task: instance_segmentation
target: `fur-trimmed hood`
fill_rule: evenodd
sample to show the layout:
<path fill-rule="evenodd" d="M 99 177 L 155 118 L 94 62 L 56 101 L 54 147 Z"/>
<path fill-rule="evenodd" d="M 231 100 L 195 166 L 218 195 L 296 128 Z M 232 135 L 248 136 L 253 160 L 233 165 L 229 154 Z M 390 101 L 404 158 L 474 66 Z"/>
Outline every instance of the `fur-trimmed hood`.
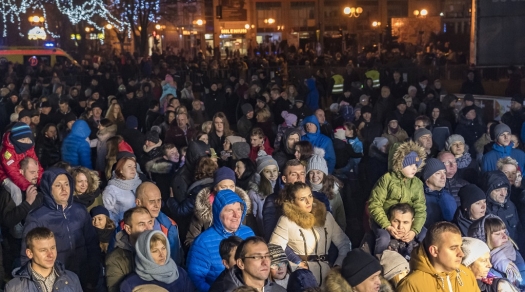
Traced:
<path fill-rule="evenodd" d="M 328 274 L 325 281 L 326 285 L 326 292 L 353 292 L 352 288 L 346 280 L 342 277 L 341 272 L 341 267 L 336 267 L 331 270 Z M 380 276 L 381 285 L 380 286 L 380 292 L 395 292 L 391 284 L 382 276 Z"/>
<path fill-rule="evenodd" d="M 201 220 L 209 225 L 213 222 L 213 218 L 212 205 L 210 202 L 209 198 L 212 188 L 210 187 L 206 187 L 201 190 L 197 195 L 195 201 L 195 208 L 194 212 L 195 216 Z M 252 214 L 252 204 L 251 200 L 248 195 L 242 188 L 236 187 L 235 192 L 245 203 L 247 207 L 246 214 Z"/>
<path fill-rule="evenodd" d="M 306 229 L 310 229 L 316 226 L 324 227 L 326 219 L 326 207 L 323 203 L 316 199 L 314 199 L 311 212 L 307 213 L 301 210 L 294 204 L 286 201 L 283 205 L 283 215 L 287 217 L 302 228 Z"/>
<path fill-rule="evenodd" d="M 151 160 L 146 163 L 145 168 L 146 172 L 150 173 L 167 174 L 174 172 L 176 171 L 172 168 L 176 168 L 179 164 L 167 160 L 163 157 L 158 157 L 152 160 Z"/>
<path fill-rule="evenodd" d="M 116 135 L 117 131 L 117 126 L 116 124 L 112 124 L 112 125 L 105 128 L 97 132 L 97 136 L 100 141 L 106 141 L 110 138 Z"/>
<path fill-rule="evenodd" d="M 88 180 L 89 184 L 88 188 L 87 193 L 92 193 L 99 189 L 100 183 L 100 179 L 97 172 L 92 170 L 89 170 L 88 175 L 89 173 L 89 177 Z"/>
<path fill-rule="evenodd" d="M 422 169 L 425 164 L 426 154 L 424 148 L 420 146 L 416 143 L 412 141 L 407 142 L 394 144 L 390 150 L 390 153 L 393 153 L 391 160 L 391 170 L 398 173 L 402 171 L 403 167 L 403 161 L 406 155 L 407 155 L 411 152 L 416 152 L 419 158 L 422 162 L 418 168 L 418 173 Z"/>

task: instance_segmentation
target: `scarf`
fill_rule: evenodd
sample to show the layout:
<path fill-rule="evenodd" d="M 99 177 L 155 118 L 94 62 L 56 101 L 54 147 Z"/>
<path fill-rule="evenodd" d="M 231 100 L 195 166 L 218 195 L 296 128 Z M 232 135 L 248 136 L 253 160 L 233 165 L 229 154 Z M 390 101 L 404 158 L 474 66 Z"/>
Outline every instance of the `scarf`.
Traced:
<path fill-rule="evenodd" d="M 513 148 L 513 142 L 512 142 L 507 146 L 503 146 L 496 143 L 493 144 L 492 148 L 498 152 L 501 153 L 500 158 L 505 157 L 511 156 L 511 152 Z"/>
<path fill-rule="evenodd" d="M 322 189 L 323 185 L 322 183 L 320 184 L 318 184 L 310 183 L 311 189 L 312 191 L 316 191 L 318 192 Z"/>
<path fill-rule="evenodd" d="M 142 233 L 137 240 L 135 247 L 136 252 L 135 261 L 136 266 L 135 271 L 140 278 L 145 281 L 152 281 L 154 280 L 168 284 L 171 284 L 179 278 L 178 268 L 173 260 L 170 256 L 170 248 L 169 243 L 166 247 L 166 261 L 164 265 L 159 265 L 152 259 L 150 248 L 150 238 L 156 233 L 162 234 L 168 244 L 168 240 L 162 232 L 157 230 L 149 230 Z"/>
<path fill-rule="evenodd" d="M 114 236 L 114 230 L 116 229 L 103 229 L 95 228 L 97 233 L 98 238 L 101 243 L 109 243 L 112 238 L 113 234 Z M 108 217 L 107 220 L 110 220 Z"/>
<path fill-rule="evenodd" d="M 74 195 L 74 201 L 83 205 L 87 208 L 88 207 L 92 205 L 95 200 L 100 194 L 100 189 L 98 189 L 93 192 L 87 192 L 83 194 L 80 194 Z"/>
<path fill-rule="evenodd" d="M 491 263 L 493 264 L 493 268 L 498 271 L 506 274 L 506 277 L 513 283 L 517 281 L 521 283 L 521 276 L 519 270 L 516 266 L 515 262 L 517 257 L 516 250 L 513 244 L 509 239 L 506 243 L 499 247 L 494 249 L 490 252 L 491 258 Z"/>
<path fill-rule="evenodd" d="M 17 140 L 11 140 L 11 142 L 14 147 L 15 151 L 17 154 L 21 154 L 26 152 L 31 149 L 34 145 L 34 143 L 32 139 L 32 143 L 24 143 L 20 142 Z"/>
<path fill-rule="evenodd" d="M 137 172 L 136 176 L 133 179 L 129 180 L 125 180 L 114 177 L 110 180 L 109 179 L 108 185 L 113 185 L 120 189 L 134 192 L 136 189 L 141 183 L 142 182 L 139 177 Z"/>
<path fill-rule="evenodd" d="M 470 154 L 471 153 L 465 152 L 461 157 L 457 158 L 456 159 L 458 169 L 460 169 L 467 168 L 470 164 L 472 162 L 472 158 Z"/>

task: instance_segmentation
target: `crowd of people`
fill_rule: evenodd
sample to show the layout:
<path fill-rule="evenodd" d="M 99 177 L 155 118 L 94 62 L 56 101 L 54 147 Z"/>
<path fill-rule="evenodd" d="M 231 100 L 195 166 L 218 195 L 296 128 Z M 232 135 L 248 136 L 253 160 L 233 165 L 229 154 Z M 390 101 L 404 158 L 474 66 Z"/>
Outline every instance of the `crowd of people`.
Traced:
<path fill-rule="evenodd" d="M 32 67 L 9 63 L 0 68 L 0 131 L 2 135 L 0 174 L 1 253 L 0 277 L 4 291 L 345 291 L 359 292 L 388 291 L 525 291 L 525 262 L 521 253 L 525 248 L 525 191 L 521 185 L 525 163 L 524 96 L 516 89 L 509 108 L 500 121 L 489 120 L 473 96 L 484 89 L 475 70 L 470 71 L 462 89 L 463 99 L 447 92 L 440 80 L 420 76 L 416 84 L 407 84 L 398 69 L 384 77 L 374 68 L 361 77 L 350 64 L 344 75 L 320 72 L 300 82 L 286 82 L 277 75 L 248 66 L 232 67 L 229 76 L 210 75 L 203 66 L 189 74 L 180 74 L 176 66 L 164 59 L 141 62 L 141 78 L 125 56 L 119 62 L 83 63 L 82 67 L 60 64 Z"/>

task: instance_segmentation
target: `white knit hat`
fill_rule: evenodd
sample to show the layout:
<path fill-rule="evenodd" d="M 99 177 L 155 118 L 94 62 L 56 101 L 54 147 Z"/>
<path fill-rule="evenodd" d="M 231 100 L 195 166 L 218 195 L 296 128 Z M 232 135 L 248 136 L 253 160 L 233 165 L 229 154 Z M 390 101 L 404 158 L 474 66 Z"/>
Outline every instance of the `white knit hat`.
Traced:
<path fill-rule="evenodd" d="M 345 134 L 345 130 L 344 127 L 340 126 L 342 127 L 337 127 L 334 131 L 334 137 L 337 139 L 344 141 L 346 140 Z"/>
<path fill-rule="evenodd" d="M 389 281 L 397 275 L 404 271 L 410 271 L 409 264 L 407 260 L 403 256 L 397 252 L 389 250 L 385 250 L 381 257 L 380 263 L 383 267 L 384 278 Z"/>
<path fill-rule="evenodd" d="M 307 168 L 306 172 L 307 174 L 312 170 L 318 170 L 322 172 L 326 175 L 328 175 L 328 169 L 326 160 L 324 159 L 325 151 L 324 149 L 316 147 L 314 147 L 314 152 L 313 156 L 309 159 Z"/>
<path fill-rule="evenodd" d="M 279 170 L 277 162 L 272 156 L 266 154 L 266 152 L 262 150 L 259 150 L 257 159 L 256 160 L 256 172 L 260 174 L 265 167 L 273 165 L 277 167 Z"/>
<path fill-rule="evenodd" d="M 463 244 L 462 248 L 464 255 L 462 262 L 465 266 L 469 266 L 486 253 L 490 253 L 490 250 L 486 243 L 478 239 L 470 237 L 463 237 Z"/>

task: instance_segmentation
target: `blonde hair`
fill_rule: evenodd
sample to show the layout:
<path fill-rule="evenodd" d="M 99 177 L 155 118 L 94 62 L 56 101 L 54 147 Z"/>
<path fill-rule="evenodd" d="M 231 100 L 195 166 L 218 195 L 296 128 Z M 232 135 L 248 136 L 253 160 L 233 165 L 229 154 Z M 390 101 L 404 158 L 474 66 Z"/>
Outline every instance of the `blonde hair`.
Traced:
<path fill-rule="evenodd" d="M 506 157 L 504 158 L 500 158 L 497 162 L 497 169 L 500 170 L 504 167 L 503 166 L 508 164 L 513 165 L 517 168 L 518 168 L 518 162 L 514 159 L 510 157 Z"/>
<path fill-rule="evenodd" d="M 152 249 L 157 242 L 161 242 L 164 246 L 165 247 L 167 248 L 167 241 L 165 236 L 161 233 L 159 233 L 157 232 L 152 235 L 150 239 L 150 250 Z"/>
<path fill-rule="evenodd" d="M 110 120 L 111 122 L 115 124 L 117 123 L 124 122 L 124 118 L 122 112 L 122 108 L 119 103 L 115 103 L 110 105 L 108 110 L 106 114 L 106 118 Z M 113 111 L 115 107 L 115 106 L 119 106 L 120 109 L 117 115 L 117 117 L 114 116 Z"/>
<path fill-rule="evenodd" d="M 488 217 L 487 219 L 486 217 L 484 224 L 484 228 L 486 240 L 486 242 L 490 250 L 492 250 L 495 248 L 492 244 L 490 237 L 493 233 L 501 231 L 506 229 L 506 226 L 504 222 L 498 217 Z M 509 235 L 509 239 L 513 244 L 515 243 L 513 242 Z"/>

